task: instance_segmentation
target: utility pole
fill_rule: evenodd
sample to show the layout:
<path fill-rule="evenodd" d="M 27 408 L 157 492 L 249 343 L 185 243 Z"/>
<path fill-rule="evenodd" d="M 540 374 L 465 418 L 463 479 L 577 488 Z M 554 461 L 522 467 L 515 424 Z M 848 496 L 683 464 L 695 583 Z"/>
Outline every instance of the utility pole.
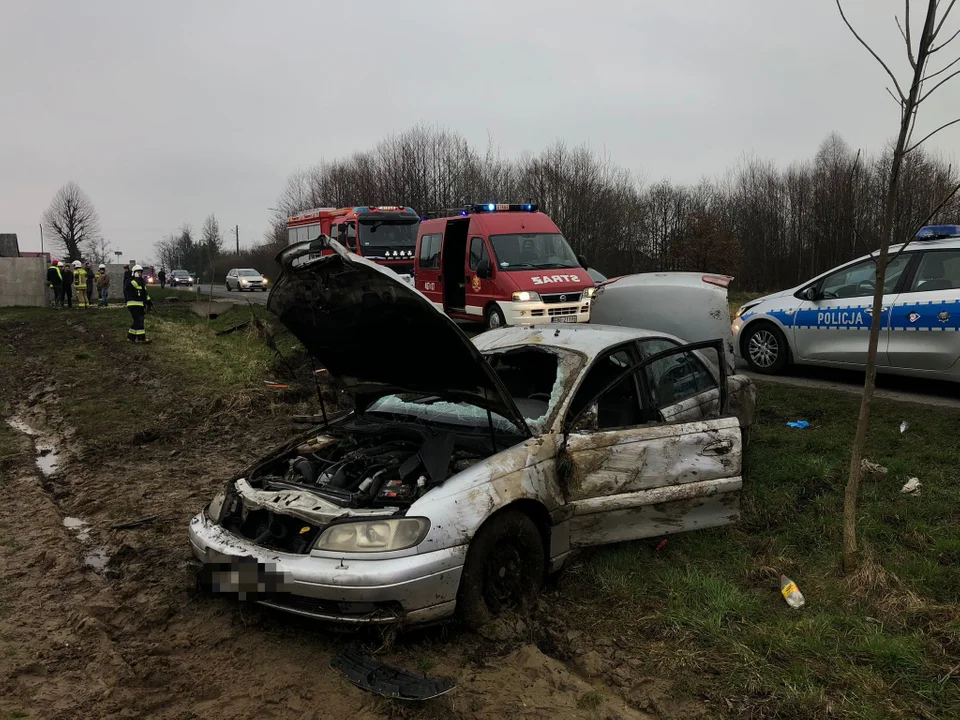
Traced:
<path fill-rule="evenodd" d="M 239 256 L 239 227 L 237 224 L 235 228 L 236 240 L 236 252 Z"/>
<path fill-rule="evenodd" d="M 42 223 L 40 223 L 39 226 L 40 232 L 41 254 L 42 256 L 44 252 L 44 241 Z"/>

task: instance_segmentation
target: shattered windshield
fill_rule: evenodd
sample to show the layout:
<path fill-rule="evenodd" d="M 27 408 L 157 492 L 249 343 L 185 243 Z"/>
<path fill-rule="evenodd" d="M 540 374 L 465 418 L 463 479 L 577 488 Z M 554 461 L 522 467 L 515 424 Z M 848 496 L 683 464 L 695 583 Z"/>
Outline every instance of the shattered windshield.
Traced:
<path fill-rule="evenodd" d="M 484 352 L 484 357 L 494 370 L 515 405 L 533 433 L 544 432 L 583 364 L 580 354 L 553 349 L 526 347 Z M 402 420 L 484 429 L 488 427 L 487 410 L 465 402 L 453 402 L 434 395 L 402 393 L 382 397 L 367 407 L 363 415 L 388 416 Z M 515 425 L 497 413 L 491 413 L 495 430 L 517 434 Z"/>
<path fill-rule="evenodd" d="M 380 416 L 386 415 L 394 418 L 417 422 L 432 423 L 485 430 L 489 425 L 487 409 L 463 402 L 452 402 L 438 397 L 415 393 L 404 393 L 384 396 L 368 406 L 362 415 L 367 416 L 373 414 Z M 514 424 L 497 413 L 489 413 L 496 430 L 511 434 L 517 434 L 518 430 Z"/>

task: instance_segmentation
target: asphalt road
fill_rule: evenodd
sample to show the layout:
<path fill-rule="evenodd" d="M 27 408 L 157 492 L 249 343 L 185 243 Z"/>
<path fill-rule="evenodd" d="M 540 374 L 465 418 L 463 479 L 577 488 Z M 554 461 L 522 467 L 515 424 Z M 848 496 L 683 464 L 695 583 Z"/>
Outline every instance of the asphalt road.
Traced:
<path fill-rule="evenodd" d="M 894 401 L 960 409 L 960 383 L 954 383 L 888 375 L 878 374 L 874 397 Z M 750 376 L 760 383 L 768 382 L 861 395 L 864 381 L 864 373 L 850 370 L 840 370 L 802 366 L 790 367 L 784 374 L 773 376 L 756 374 L 746 371 L 744 367 L 738 364 L 738 371 Z"/>
<path fill-rule="evenodd" d="M 227 291 L 223 285 L 213 285 L 213 296 L 219 298 L 228 298 L 243 303 L 248 301 L 265 305 L 269 292 L 255 291 L 242 292 L 234 291 Z M 209 295 L 210 289 L 210 285 L 200 285 L 200 294 L 205 297 Z"/>

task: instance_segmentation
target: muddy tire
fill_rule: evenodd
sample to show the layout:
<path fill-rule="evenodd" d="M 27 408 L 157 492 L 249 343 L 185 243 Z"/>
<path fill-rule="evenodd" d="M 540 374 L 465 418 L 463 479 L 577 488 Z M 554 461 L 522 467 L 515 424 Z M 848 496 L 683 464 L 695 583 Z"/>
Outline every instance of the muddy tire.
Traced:
<path fill-rule="evenodd" d="M 495 304 L 491 304 L 488 308 L 485 315 L 486 325 L 488 329 L 498 329 L 506 326 L 506 319 L 501 309 Z"/>
<path fill-rule="evenodd" d="M 225 290 L 228 292 L 232 291 L 231 290 L 229 283 L 225 283 Z"/>
<path fill-rule="evenodd" d="M 503 613 L 514 610 L 524 614 L 534 606 L 544 578 L 545 562 L 543 539 L 536 525 L 530 517 L 520 511 L 506 510 L 494 516 L 480 528 L 469 547 L 457 597 L 457 613 L 461 621 L 470 629 L 477 629 Z"/>
<path fill-rule="evenodd" d="M 786 338 L 780 329 L 774 324 L 767 322 L 760 322 L 751 326 L 743 340 L 742 355 L 750 369 L 755 372 L 765 374 L 777 374 L 786 366 L 789 358 L 789 349 Z"/>

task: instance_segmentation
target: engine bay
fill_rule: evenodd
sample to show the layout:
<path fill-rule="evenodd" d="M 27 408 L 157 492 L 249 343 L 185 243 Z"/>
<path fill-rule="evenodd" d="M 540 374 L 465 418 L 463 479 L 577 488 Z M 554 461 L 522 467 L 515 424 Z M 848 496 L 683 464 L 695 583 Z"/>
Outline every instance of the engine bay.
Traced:
<path fill-rule="evenodd" d="M 400 425 L 355 426 L 351 424 L 306 437 L 268 457 L 252 468 L 244 483 L 251 492 L 269 495 L 276 491 L 270 510 L 254 500 L 247 508 L 235 489 L 228 489 L 220 523 L 228 529 L 262 546 L 295 553 L 306 553 L 328 522 L 306 521 L 302 512 L 299 518 L 293 506 L 288 512 L 275 510 L 277 504 L 285 505 L 305 497 L 318 497 L 328 501 L 327 507 L 402 511 L 431 488 L 493 454 L 489 441 L 475 435 L 429 432 L 419 428 Z"/>
<path fill-rule="evenodd" d="M 429 434 L 414 428 L 392 427 L 385 433 L 324 433 L 311 438 L 256 470 L 248 479 L 253 486 L 265 489 L 307 489 L 344 507 L 380 507 L 409 505 L 427 490 L 492 453 L 483 446 L 465 441 L 454 433 Z"/>

